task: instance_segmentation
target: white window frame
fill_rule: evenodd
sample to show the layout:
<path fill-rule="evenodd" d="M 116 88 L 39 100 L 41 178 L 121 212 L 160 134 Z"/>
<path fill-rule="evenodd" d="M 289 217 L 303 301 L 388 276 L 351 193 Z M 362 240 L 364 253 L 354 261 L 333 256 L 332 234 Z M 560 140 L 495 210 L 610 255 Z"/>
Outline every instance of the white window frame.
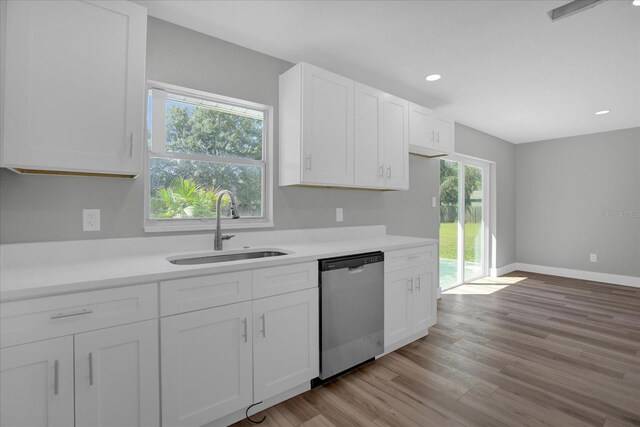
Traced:
<path fill-rule="evenodd" d="M 458 163 L 458 183 L 465 183 L 465 166 L 472 166 L 482 170 L 482 185 L 483 203 L 482 207 L 483 233 L 483 250 L 481 263 L 482 267 L 482 274 L 476 277 L 465 277 L 464 264 L 464 237 L 460 240 L 460 236 L 464 236 L 464 228 L 466 214 L 465 205 L 465 196 L 464 191 L 458 191 L 458 224 L 457 228 L 458 238 L 457 252 L 459 256 L 457 260 L 457 277 L 462 280 L 445 290 L 449 290 L 474 280 L 489 276 L 492 269 L 489 265 L 494 265 L 496 261 L 495 227 L 496 223 L 495 180 L 495 162 L 455 153 L 440 159 L 453 161 Z M 491 246 L 489 241 L 494 242 Z"/>
<path fill-rule="evenodd" d="M 216 226 L 216 218 L 190 219 L 150 219 L 150 157 L 171 158 L 248 165 L 264 165 L 264 172 L 262 178 L 262 217 L 252 217 L 233 219 L 226 217 L 221 217 L 221 228 L 227 230 L 253 228 L 265 228 L 274 226 L 273 217 L 273 107 L 266 105 L 169 84 L 150 80 L 147 84 L 146 96 L 152 90 L 152 145 L 150 151 L 147 142 L 147 126 L 145 122 L 144 157 L 144 178 L 145 184 L 144 207 L 144 232 L 162 232 L 214 230 Z M 263 127 L 263 160 L 222 157 L 195 154 L 167 152 L 165 148 L 166 132 L 166 108 L 165 101 L 167 92 L 174 94 L 256 110 L 264 112 Z M 148 101 L 145 97 L 145 110 L 148 105 Z M 145 121 L 149 112 L 145 111 Z"/>

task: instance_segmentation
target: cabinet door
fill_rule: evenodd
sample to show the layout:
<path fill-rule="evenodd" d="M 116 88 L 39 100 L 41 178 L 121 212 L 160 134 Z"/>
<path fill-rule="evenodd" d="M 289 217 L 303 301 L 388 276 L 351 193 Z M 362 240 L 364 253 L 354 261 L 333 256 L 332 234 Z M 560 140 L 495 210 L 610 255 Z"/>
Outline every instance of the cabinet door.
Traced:
<path fill-rule="evenodd" d="M 408 178 L 408 101 L 386 94 L 384 100 L 384 117 L 383 124 L 384 146 L 384 171 L 385 187 L 393 189 L 408 189 L 409 185 Z"/>
<path fill-rule="evenodd" d="M 409 144 L 419 147 L 430 149 L 435 149 L 435 137 L 433 112 L 429 109 L 413 103 L 409 103 Z"/>
<path fill-rule="evenodd" d="M 384 92 L 355 82 L 355 149 L 354 162 L 355 185 L 362 186 L 380 187 L 384 181 L 383 175 L 384 169 L 383 159 L 384 155 L 383 142 L 383 108 Z"/>
<path fill-rule="evenodd" d="M 158 320 L 148 321 L 77 334 L 75 338 L 75 401 L 76 427 L 89 426 L 144 426 L 159 425 L 158 334 Z"/>
<path fill-rule="evenodd" d="M 385 330 L 384 334 L 385 348 L 407 337 L 413 333 L 413 291 L 411 282 L 413 270 L 409 269 L 385 274 L 385 316 L 384 320 Z"/>
<path fill-rule="evenodd" d="M 7 2 L 6 52 L 3 155 L 2 166 L 24 169 L 58 170 L 136 175 L 140 172 L 143 142 L 146 26 L 146 10 L 139 5 L 122 1 L 17 1 Z"/>
<path fill-rule="evenodd" d="M 11 347 L 0 350 L 0 425 L 13 427 L 54 426 L 66 427 L 74 425 L 73 366 L 73 337 L 70 336 Z"/>
<path fill-rule="evenodd" d="M 453 132 L 454 123 L 446 119 L 437 116 L 434 118 L 435 128 L 434 126 L 435 134 L 435 148 L 439 151 L 450 153 L 454 153 L 454 145 Z"/>
<path fill-rule="evenodd" d="M 437 302 L 435 293 L 436 279 L 436 271 L 435 266 L 422 266 L 414 269 L 413 281 L 414 289 L 413 301 L 414 307 L 414 316 L 413 318 L 414 332 L 424 331 L 435 323 L 436 307 Z"/>
<path fill-rule="evenodd" d="M 319 370 L 319 323 L 318 288 L 301 291 L 253 301 L 254 339 L 254 400 L 261 401 L 304 383 L 318 376 Z"/>
<path fill-rule="evenodd" d="M 354 147 L 354 134 L 353 130 L 354 116 L 354 81 L 307 64 L 303 65 L 303 106 L 302 110 L 303 126 L 302 136 L 303 142 L 302 154 L 303 182 L 323 184 L 347 184 L 352 185 L 354 181 L 354 167 L 353 163 Z"/>
<path fill-rule="evenodd" d="M 253 404 L 252 375 L 252 330 L 251 326 L 252 306 L 251 301 L 167 317 L 161 319 L 162 395 L 162 414 L 163 426 L 200 426 Z"/>

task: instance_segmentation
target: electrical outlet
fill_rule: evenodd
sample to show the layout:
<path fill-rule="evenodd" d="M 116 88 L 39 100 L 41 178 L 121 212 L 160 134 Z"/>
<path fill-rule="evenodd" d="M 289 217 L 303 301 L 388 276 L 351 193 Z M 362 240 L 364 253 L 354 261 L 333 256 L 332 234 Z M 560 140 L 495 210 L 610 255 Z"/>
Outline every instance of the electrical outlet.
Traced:
<path fill-rule="evenodd" d="M 437 207 L 437 197 L 433 196 L 435 197 L 432 197 L 432 207 L 435 208 Z"/>
<path fill-rule="evenodd" d="M 100 209 L 83 209 L 83 231 L 100 231 Z"/>
<path fill-rule="evenodd" d="M 590 256 L 590 262 L 595 262 L 593 263 L 597 262 L 597 254 L 591 253 Z"/>
<path fill-rule="evenodd" d="M 339 222 L 343 222 L 343 208 L 336 208 L 336 221 Z"/>

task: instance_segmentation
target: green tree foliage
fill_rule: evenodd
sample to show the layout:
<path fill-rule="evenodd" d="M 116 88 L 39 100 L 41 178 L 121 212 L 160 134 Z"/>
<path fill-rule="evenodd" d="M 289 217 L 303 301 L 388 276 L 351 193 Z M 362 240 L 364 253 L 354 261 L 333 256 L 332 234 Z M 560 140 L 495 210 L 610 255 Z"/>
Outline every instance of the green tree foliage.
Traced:
<path fill-rule="evenodd" d="M 236 157 L 262 160 L 262 140 L 263 120 L 223 112 L 208 108 L 198 108 L 176 105 L 170 105 L 167 114 L 167 136 L 166 145 L 167 151 L 204 154 L 223 157 Z"/>
<path fill-rule="evenodd" d="M 440 200 L 441 206 L 454 206 L 458 204 L 458 173 L 459 163 L 446 160 L 440 161 Z M 471 196 L 473 192 L 481 188 L 482 180 L 480 169 L 471 167 L 465 169 L 465 205 L 468 210 L 471 205 Z"/>
<path fill-rule="evenodd" d="M 240 214 L 244 216 L 260 216 L 262 212 L 262 170 L 259 166 L 186 160 L 181 159 L 152 158 L 150 163 L 151 173 L 151 218 L 164 218 L 211 217 L 215 215 L 215 206 L 209 210 L 206 200 L 210 200 L 216 189 L 228 189 L 236 195 Z M 166 147 L 168 152 L 201 154 L 224 157 L 246 158 L 258 160 L 262 159 L 262 141 L 263 121 L 255 118 L 232 114 L 208 108 L 199 108 L 175 103 L 167 109 L 167 134 Z M 179 199 L 178 195 L 194 197 L 192 208 L 180 210 L 180 206 L 173 201 Z M 191 193 L 185 193 L 188 189 L 179 187 L 186 182 L 190 185 Z"/>
<path fill-rule="evenodd" d="M 168 187 L 159 189 L 156 194 L 152 199 L 152 210 L 155 214 L 154 218 L 197 218 L 214 216 L 216 211 L 217 189 L 203 189 L 194 182 L 188 179 L 177 177 Z"/>

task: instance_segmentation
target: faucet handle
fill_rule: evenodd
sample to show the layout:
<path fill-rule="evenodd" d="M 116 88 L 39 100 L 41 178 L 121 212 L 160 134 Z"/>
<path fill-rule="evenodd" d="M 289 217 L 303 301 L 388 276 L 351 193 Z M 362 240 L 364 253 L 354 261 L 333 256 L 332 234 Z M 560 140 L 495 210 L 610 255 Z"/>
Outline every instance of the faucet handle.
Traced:
<path fill-rule="evenodd" d="M 221 237 L 222 240 L 229 240 L 234 237 L 235 237 L 235 234 L 223 234 Z"/>

